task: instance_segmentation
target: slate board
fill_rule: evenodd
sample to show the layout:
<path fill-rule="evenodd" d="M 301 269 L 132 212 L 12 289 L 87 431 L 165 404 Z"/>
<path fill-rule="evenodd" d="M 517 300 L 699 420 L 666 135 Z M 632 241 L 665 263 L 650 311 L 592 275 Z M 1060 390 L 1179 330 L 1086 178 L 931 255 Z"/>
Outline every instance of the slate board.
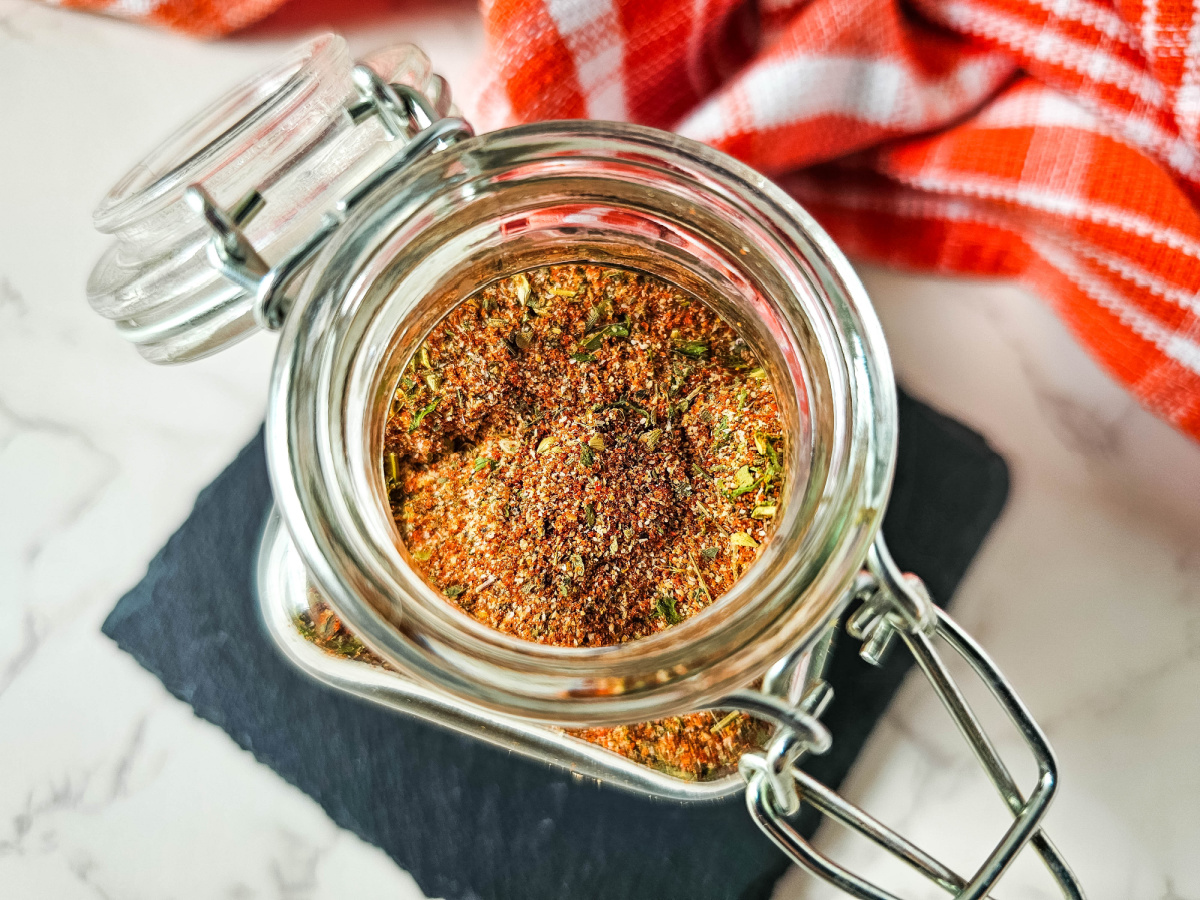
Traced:
<path fill-rule="evenodd" d="M 380 847 L 413 876 L 426 895 L 452 900 L 521 900 L 647 897 L 656 900 L 767 897 L 788 861 L 752 824 L 740 795 L 718 803 L 685 804 L 652 800 L 573 778 L 563 772 L 425 724 L 318 684 L 291 667 L 271 645 L 254 608 L 255 555 L 270 498 L 260 433 L 198 498 L 193 513 L 150 564 L 146 578 L 119 601 L 102 630 L 204 718 L 220 726 L 263 763 L 315 798 L 337 823 Z M 901 394 L 899 468 L 884 530 L 897 563 L 922 575 L 938 602 L 949 599 L 1007 499 L 1008 469 L 978 434 Z M 834 749 L 806 767 L 832 787 L 840 783 L 898 686 L 909 659 L 897 651 L 880 670 L 859 662 L 852 641 L 844 639 L 834 657 L 830 675 L 836 698 L 824 718 L 834 735 Z M 814 814 L 801 821 L 807 833 L 816 827 Z"/>

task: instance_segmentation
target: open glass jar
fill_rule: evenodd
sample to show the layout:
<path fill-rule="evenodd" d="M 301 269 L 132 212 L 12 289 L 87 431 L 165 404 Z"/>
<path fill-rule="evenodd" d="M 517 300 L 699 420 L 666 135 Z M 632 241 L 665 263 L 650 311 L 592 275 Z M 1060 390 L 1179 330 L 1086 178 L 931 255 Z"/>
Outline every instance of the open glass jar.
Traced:
<path fill-rule="evenodd" d="M 96 227 L 117 237 L 88 283 L 90 301 L 154 362 L 177 362 L 208 355 L 261 327 L 281 331 L 267 415 L 266 444 L 276 506 L 260 549 L 260 604 L 270 631 L 289 658 L 320 679 L 407 712 L 623 787 L 688 801 L 744 790 L 757 822 L 796 862 L 858 897 L 890 897 L 816 852 L 787 822 L 805 801 L 879 844 L 958 897 L 983 897 L 1026 842 L 1041 854 L 1067 896 L 1081 896 L 1073 877 L 1039 827 L 1057 781 L 1054 761 L 1044 736 L 984 653 L 932 604 L 917 578 L 897 572 L 879 535 L 896 451 L 896 399 L 890 363 L 879 324 L 850 265 L 816 223 L 779 188 L 745 166 L 703 145 L 654 129 L 607 122 L 552 122 L 477 136 L 450 108 L 448 90 L 414 47 L 393 48 L 353 65 L 341 38 L 316 38 L 200 115 L 120 181 L 96 212 Z M 631 268 L 657 276 L 707 303 L 736 328 L 766 369 L 789 437 L 781 464 L 788 476 L 776 526 L 752 566 L 717 603 L 682 624 L 628 643 L 588 649 L 527 642 L 486 627 L 455 607 L 419 576 L 391 517 L 381 451 L 388 404 L 406 364 L 436 323 L 480 286 L 537 266 L 576 262 Z M 1015 817 L 1011 827 L 974 876 L 961 877 L 800 771 L 801 756 L 826 751 L 832 739 L 818 719 L 831 693 L 821 674 L 829 642 L 842 622 L 874 663 L 897 637 L 912 650 Z M 635 722 L 700 710 L 740 710 L 773 724 L 765 745 L 743 753 L 736 773 L 691 781 L 631 761 L 563 730 Z M 974 667 L 1025 737 L 1038 763 L 1039 781 L 1028 798 L 1022 795 L 933 648 L 940 636 Z M 304 625 L 315 603 L 333 610 L 364 652 L 329 653 Z"/>

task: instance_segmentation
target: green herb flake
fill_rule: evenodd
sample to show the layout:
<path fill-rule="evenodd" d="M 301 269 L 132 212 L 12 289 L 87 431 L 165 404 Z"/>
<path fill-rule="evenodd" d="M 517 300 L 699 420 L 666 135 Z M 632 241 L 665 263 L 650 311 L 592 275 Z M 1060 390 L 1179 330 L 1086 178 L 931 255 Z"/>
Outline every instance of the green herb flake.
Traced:
<path fill-rule="evenodd" d="M 596 517 L 594 507 L 590 504 L 584 504 L 584 510 L 585 520 L 589 528 L 594 526 L 596 522 Z"/>
<path fill-rule="evenodd" d="M 619 338 L 628 338 L 630 335 L 630 330 L 627 324 L 623 323 L 614 323 L 608 326 L 606 330 L 609 336 Z"/>
<path fill-rule="evenodd" d="M 761 505 L 754 508 L 751 513 L 751 517 L 755 519 L 763 519 L 772 518 L 776 515 L 777 505 L 773 504 L 769 505 Z"/>
<path fill-rule="evenodd" d="M 582 350 L 590 352 L 598 349 L 602 344 L 604 332 L 598 332 L 580 341 L 579 345 Z"/>
<path fill-rule="evenodd" d="M 736 488 L 726 494 L 729 499 L 734 499 L 754 490 L 763 482 L 766 475 L 761 475 L 755 478 L 748 466 L 742 466 L 735 474 L 735 480 Z"/>
<path fill-rule="evenodd" d="M 731 535 L 730 539 L 732 546 L 739 547 L 755 548 L 759 546 L 758 542 L 749 534 L 745 532 L 736 532 Z"/>
<path fill-rule="evenodd" d="M 667 595 L 660 595 L 654 611 L 671 625 L 679 623 L 682 619 L 676 609 L 676 603 L 675 598 Z"/>
<path fill-rule="evenodd" d="M 626 338 L 630 337 L 630 329 L 627 323 L 616 322 L 608 325 L 581 340 L 579 346 L 585 351 L 594 351 L 600 347 L 605 337 Z"/>
<path fill-rule="evenodd" d="M 689 358 L 698 360 L 706 358 L 709 352 L 709 347 L 706 342 L 692 340 L 694 341 L 686 341 L 676 345 L 674 349 L 676 352 Z"/>
<path fill-rule="evenodd" d="M 583 466 L 590 467 L 594 462 L 594 453 L 591 447 L 586 443 L 581 443 L 580 456 L 580 461 Z"/>
<path fill-rule="evenodd" d="M 417 561 L 426 562 L 431 558 L 432 552 L 432 548 L 427 548 L 413 552 L 413 556 Z"/>
<path fill-rule="evenodd" d="M 464 593 L 466 589 L 464 585 L 452 585 L 444 589 L 445 595 L 451 599 L 456 599 Z"/>
<path fill-rule="evenodd" d="M 644 443 L 648 450 L 653 451 L 661 439 L 663 432 L 662 428 L 657 428 L 642 434 L 638 439 Z"/>
<path fill-rule="evenodd" d="M 435 397 L 432 401 L 418 412 L 414 417 L 407 432 L 412 433 L 416 431 L 424 418 L 436 408 L 440 401 L 441 397 Z"/>
<path fill-rule="evenodd" d="M 571 354 L 570 358 L 577 363 L 589 363 L 594 361 L 594 355 L 586 352 L 577 352 Z"/>
<path fill-rule="evenodd" d="M 678 409 L 681 415 L 687 412 L 692 402 L 700 392 L 701 388 L 697 387 L 678 404 Z"/>
<path fill-rule="evenodd" d="M 719 733 L 728 727 L 739 715 L 739 711 L 736 710 L 729 713 L 715 724 L 714 724 L 710 730 L 713 733 Z"/>
<path fill-rule="evenodd" d="M 527 276 L 523 272 L 512 277 L 511 281 L 517 298 L 520 303 L 524 304 L 528 301 L 531 294 L 531 286 Z"/>
<path fill-rule="evenodd" d="M 701 557 L 706 561 L 711 562 L 716 558 L 719 552 L 718 548 L 712 547 L 701 549 Z"/>
<path fill-rule="evenodd" d="M 767 457 L 772 467 L 778 471 L 782 471 L 782 467 L 779 455 L 774 446 L 772 437 L 760 432 L 755 435 L 756 447 L 761 448 L 759 452 Z"/>
<path fill-rule="evenodd" d="M 650 424 L 655 424 L 656 418 L 652 412 L 631 402 L 625 402 L 619 405 L 641 416 Z"/>

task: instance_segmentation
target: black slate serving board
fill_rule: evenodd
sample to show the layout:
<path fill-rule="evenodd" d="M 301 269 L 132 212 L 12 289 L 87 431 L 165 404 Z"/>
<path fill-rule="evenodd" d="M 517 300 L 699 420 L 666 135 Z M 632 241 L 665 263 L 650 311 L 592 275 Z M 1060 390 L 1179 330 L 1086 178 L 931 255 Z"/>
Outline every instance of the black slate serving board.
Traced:
<path fill-rule="evenodd" d="M 102 629 L 202 717 L 224 728 L 241 746 L 320 802 L 334 821 L 380 847 L 413 876 L 426 895 L 454 900 L 522 900 L 604 898 L 758 898 L 767 896 L 788 863 L 751 821 L 739 796 L 718 803 L 684 804 L 652 800 L 576 779 L 564 772 L 416 721 L 316 683 L 294 669 L 275 651 L 256 614 L 253 585 L 258 538 L 271 501 L 260 433 L 198 498 L 193 513 L 150 564 L 146 578 L 118 602 Z M 1008 468 L 977 434 L 902 394 L 897 479 L 883 529 L 898 564 L 923 576 L 936 601 L 948 601 L 1006 500 Z M 843 639 L 831 665 L 834 702 L 824 717 L 834 736 L 833 749 L 806 767 L 832 787 L 840 783 L 898 686 L 909 660 L 901 650 L 877 670 L 859 661 L 852 641 Z M 806 834 L 818 824 L 812 815 L 802 821 Z"/>

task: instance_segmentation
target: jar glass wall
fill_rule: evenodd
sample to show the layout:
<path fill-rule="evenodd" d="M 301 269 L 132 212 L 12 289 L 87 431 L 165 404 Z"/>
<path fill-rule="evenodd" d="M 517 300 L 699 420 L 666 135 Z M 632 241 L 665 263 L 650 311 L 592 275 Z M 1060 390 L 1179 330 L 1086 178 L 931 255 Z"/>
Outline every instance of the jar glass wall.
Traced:
<path fill-rule="evenodd" d="M 316 584 L 355 633 L 388 662 L 469 702 L 514 714 L 568 724 L 615 724 L 679 713 L 746 684 L 787 651 L 812 640 L 836 611 L 875 534 L 890 483 L 895 437 L 894 386 L 879 326 L 849 265 L 815 223 L 793 201 L 759 175 L 704 146 L 650 129 L 608 123 L 568 122 L 506 130 L 463 142 L 395 175 L 346 223 L 320 257 L 283 331 L 267 424 L 269 464 L 282 517 Z M 785 462 L 788 486 L 775 530 L 755 563 L 724 597 L 700 615 L 657 635 L 609 648 L 564 648 L 525 642 L 485 627 L 454 607 L 415 573 L 390 516 L 380 458 L 384 416 L 403 365 L 441 317 L 483 284 L 533 266 L 578 261 L 634 267 L 666 279 L 711 304 L 742 334 L 767 369 L 790 437 Z"/>

